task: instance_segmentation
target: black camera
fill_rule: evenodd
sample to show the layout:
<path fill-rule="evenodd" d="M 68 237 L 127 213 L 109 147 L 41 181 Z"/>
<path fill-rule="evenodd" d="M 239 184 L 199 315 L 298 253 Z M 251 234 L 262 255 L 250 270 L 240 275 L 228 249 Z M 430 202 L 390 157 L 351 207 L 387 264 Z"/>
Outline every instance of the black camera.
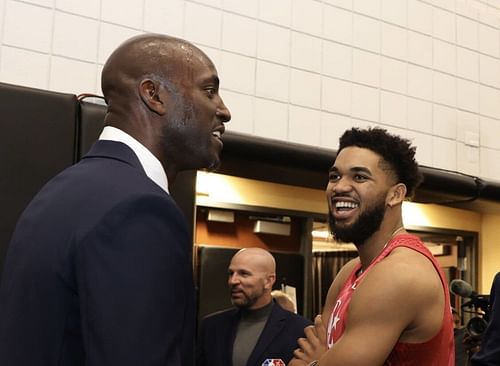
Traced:
<path fill-rule="evenodd" d="M 474 314 L 474 316 L 466 323 L 466 332 L 472 337 L 476 339 L 481 339 L 482 336 L 487 327 L 490 316 L 490 312 L 489 295 L 480 295 L 473 291 L 471 285 L 462 280 L 456 279 L 450 282 L 450 292 L 461 297 L 470 299 L 462 304 L 461 308 L 466 312 Z"/>

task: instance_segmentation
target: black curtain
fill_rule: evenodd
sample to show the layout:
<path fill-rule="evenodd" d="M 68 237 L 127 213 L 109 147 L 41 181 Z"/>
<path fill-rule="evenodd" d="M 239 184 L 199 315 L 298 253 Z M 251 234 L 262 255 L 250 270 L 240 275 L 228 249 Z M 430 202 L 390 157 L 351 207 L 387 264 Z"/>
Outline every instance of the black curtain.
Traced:
<path fill-rule="evenodd" d="M 328 290 L 333 280 L 341 268 L 350 260 L 358 256 L 356 251 L 341 250 L 339 251 L 319 251 L 313 252 L 313 315 L 320 314 L 322 311 Z"/>

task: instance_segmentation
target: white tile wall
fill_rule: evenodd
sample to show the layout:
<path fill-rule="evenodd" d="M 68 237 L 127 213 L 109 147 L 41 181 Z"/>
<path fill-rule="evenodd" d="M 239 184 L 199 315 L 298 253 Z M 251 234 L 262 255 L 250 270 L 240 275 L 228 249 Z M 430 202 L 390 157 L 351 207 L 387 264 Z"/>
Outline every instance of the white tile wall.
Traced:
<path fill-rule="evenodd" d="M 291 66 L 294 67 L 312 71 L 320 73 L 321 69 L 321 64 L 322 58 L 321 54 L 322 48 L 322 40 L 319 38 L 296 32 L 292 32 L 291 37 Z"/>
<path fill-rule="evenodd" d="M 290 106 L 289 127 L 289 137 L 290 141 L 298 143 L 316 146 L 320 145 L 321 125 L 321 113 L 319 110 L 311 109 L 295 106 Z"/>
<path fill-rule="evenodd" d="M 315 0 L 293 0 L 292 7 L 292 28 L 299 31 L 313 35 L 320 36 L 322 32 L 322 2 Z"/>
<path fill-rule="evenodd" d="M 371 18 L 361 15 L 353 14 L 353 45 L 360 48 L 374 52 L 380 52 L 380 22 Z"/>
<path fill-rule="evenodd" d="M 354 117 L 375 122 L 379 122 L 379 110 L 380 108 L 379 91 L 378 89 L 361 85 L 354 84 L 352 85 L 351 104 L 351 113 Z"/>
<path fill-rule="evenodd" d="M 478 47 L 478 23 L 470 19 L 461 16 L 457 16 L 457 44 L 470 49 L 476 50 Z"/>
<path fill-rule="evenodd" d="M 350 80 L 352 73 L 352 55 L 353 51 L 352 47 L 345 46 L 338 43 L 327 41 L 323 41 L 322 50 L 322 72 L 326 75 L 340 78 Z"/>
<path fill-rule="evenodd" d="M 168 34 L 177 37 L 183 37 L 184 21 L 184 0 L 171 0 L 167 1 L 161 0 L 144 0 L 144 30 L 150 32 Z"/>
<path fill-rule="evenodd" d="M 479 109 L 479 84 L 466 80 L 461 79 L 457 79 L 457 105 L 461 108 L 468 111 L 478 113 Z"/>
<path fill-rule="evenodd" d="M 435 104 L 433 107 L 433 135 L 439 136 L 455 140 L 457 135 L 457 118 L 455 109 Z"/>
<path fill-rule="evenodd" d="M 404 95 L 387 92 L 382 91 L 380 96 L 381 120 L 382 123 L 402 128 L 406 128 L 407 124 L 407 99 Z"/>
<path fill-rule="evenodd" d="M 323 36 L 327 39 L 347 44 L 351 44 L 352 40 L 353 26 L 353 16 L 352 12 L 351 12 L 334 7 L 326 6 L 325 4 L 323 19 Z"/>
<path fill-rule="evenodd" d="M 497 88 L 500 88 L 500 58 L 496 58 L 481 54 L 479 57 L 479 79 L 481 83 L 490 86 Z"/>
<path fill-rule="evenodd" d="M 381 0 L 381 12 L 380 17 L 387 22 L 395 24 L 404 27 L 407 25 L 407 0 Z"/>
<path fill-rule="evenodd" d="M 89 62 L 97 62 L 97 55 L 99 35 L 99 29 L 100 25 L 98 21 L 88 18 L 84 18 L 79 16 L 56 11 L 55 15 L 54 24 L 53 49 L 53 53 L 57 55 L 62 55 Z M 86 44 L 86 48 L 81 46 Z M 115 44 L 110 47 L 115 47 Z"/>
<path fill-rule="evenodd" d="M 288 65 L 290 61 L 290 33 L 289 29 L 274 25 L 261 22 L 258 26 L 257 58 L 283 64 Z"/>
<path fill-rule="evenodd" d="M 114 48 L 127 38 L 143 32 L 157 32 L 185 38 L 195 43 L 214 61 L 221 79 L 221 92 L 234 117 L 228 128 L 239 132 L 334 148 L 339 135 L 350 126 L 381 126 L 413 139 L 417 147 L 417 157 L 420 163 L 479 175 L 488 179 L 498 178 L 500 170 L 497 163 L 500 147 L 500 0 L 307 0 L 133 0 L 125 2 L 118 0 L 0 0 L 0 81 L 73 93 L 100 91 L 100 76 L 102 65 Z"/>
<path fill-rule="evenodd" d="M 368 1 L 364 0 L 353 0 L 353 10 L 356 12 L 362 13 L 372 17 L 380 17 L 380 12 L 381 0 L 372 0 Z"/>
<path fill-rule="evenodd" d="M 463 173 L 471 175 L 478 176 L 480 173 L 479 160 L 480 162 L 480 151 L 479 147 L 468 146 L 468 145 L 461 143 L 457 143 L 457 170 Z"/>
<path fill-rule="evenodd" d="M 218 68 L 218 72 L 223 86 L 224 88 L 243 93 L 252 94 L 255 92 L 255 76 L 256 62 L 254 58 L 223 51 L 221 54 L 220 64 Z"/>
<path fill-rule="evenodd" d="M 44 89 L 48 89 L 48 78 L 50 63 L 50 56 L 46 54 L 14 48 L 6 46 L 2 46 L 0 56 L 1 54 L 2 60 L 0 67 L 0 80 L 3 82 Z"/>
<path fill-rule="evenodd" d="M 291 26 L 292 8 L 292 0 L 275 0 L 271 1 L 267 0 L 260 0 L 259 5 L 259 17 L 263 20 L 275 24 L 281 25 L 287 27 Z M 242 0 L 235 0 L 239 2 Z"/>
<path fill-rule="evenodd" d="M 500 169 L 498 169 L 498 163 L 500 160 L 500 150 L 496 150 L 487 148 L 480 148 L 480 176 L 484 177 L 488 177 L 490 179 L 495 181 L 500 182 Z"/>
<path fill-rule="evenodd" d="M 349 82 L 331 78 L 325 77 L 322 80 L 322 109 L 331 112 L 335 112 L 348 115 L 351 113 L 351 90 L 353 85 Z"/>
<path fill-rule="evenodd" d="M 480 143 L 480 131 L 479 116 L 474 113 L 465 112 L 461 111 L 457 111 L 457 135 L 456 137 L 457 141 L 473 146 Z"/>
<path fill-rule="evenodd" d="M 109 56 L 113 51 L 117 47 L 123 42 L 128 39 L 134 36 L 141 34 L 143 32 L 126 27 L 119 26 L 106 23 L 101 23 L 100 28 L 100 33 L 98 49 L 97 48 L 98 56 L 98 62 L 103 65 Z"/>
<path fill-rule="evenodd" d="M 433 151 L 434 153 L 433 139 L 432 135 L 411 131 L 407 131 L 407 137 L 411 140 L 413 145 L 416 146 L 416 155 L 415 157 L 418 163 L 425 166 L 433 166 Z"/>
<path fill-rule="evenodd" d="M 455 14 L 449 11 L 434 7 L 433 12 L 433 33 L 434 37 L 445 41 L 452 42 L 456 42 L 456 33 Z"/>
<path fill-rule="evenodd" d="M 432 37 L 427 35 L 411 31 L 408 31 L 408 61 L 422 66 L 431 67 L 433 60 L 432 61 L 433 53 L 433 44 Z"/>
<path fill-rule="evenodd" d="M 454 140 L 434 136 L 432 137 L 433 151 L 433 161 L 432 166 L 453 171 L 457 169 L 457 146 Z"/>
<path fill-rule="evenodd" d="M 324 4 L 325 3 L 333 5 L 350 10 L 352 10 L 353 4 L 352 6 L 353 0 L 324 0 Z"/>
<path fill-rule="evenodd" d="M 141 29 L 143 22 L 143 0 L 129 0 L 125 1 L 119 0 L 101 0 L 101 16 L 103 21 L 130 27 L 136 29 Z"/>
<path fill-rule="evenodd" d="M 340 136 L 342 135 L 344 131 L 352 126 L 350 118 L 345 116 L 335 114 L 331 113 L 323 112 L 321 114 L 321 127 L 320 146 L 327 148 L 336 149 L 338 146 Z"/>
<path fill-rule="evenodd" d="M 407 9 L 407 14 L 408 28 L 425 34 L 432 35 L 433 21 L 433 9 L 431 5 L 422 2 L 418 0 L 408 0 Z"/>
<path fill-rule="evenodd" d="M 433 118 L 433 103 L 413 98 L 408 98 L 407 103 L 408 116 L 407 117 L 407 126 L 409 129 L 429 134 L 432 134 Z"/>
<path fill-rule="evenodd" d="M 223 0 L 223 8 L 226 10 L 254 18 L 256 18 L 258 14 L 259 5 L 258 1 L 252 1 L 230 0 Z"/>
<path fill-rule="evenodd" d="M 500 140 L 498 137 L 500 133 L 500 121 L 482 116 L 480 118 L 480 140 L 481 146 L 487 147 L 487 148 L 500 150 Z"/>
<path fill-rule="evenodd" d="M 288 122 L 289 118 L 288 109 L 288 104 L 282 103 L 260 98 L 256 98 L 255 103 L 255 111 L 254 132 L 258 135 L 281 140 L 286 140 L 288 136 Z"/>
<path fill-rule="evenodd" d="M 359 83 L 363 84 L 377 87 L 380 83 L 380 58 L 379 54 L 377 54 L 356 49 L 353 49 L 352 80 Z"/>
<path fill-rule="evenodd" d="M 199 43 L 209 46 L 216 47 L 220 47 L 221 41 L 222 15 L 220 11 L 209 7 L 189 2 L 186 2 L 185 11 L 185 38 L 192 42 Z"/>
<path fill-rule="evenodd" d="M 51 59 L 50 70 L 49 89 L 56 91 L 76 94 L 87 93 L 94 93 L 96 86 L 96 64 L 68 59 L 63 57 L 53 56 Z"/>
<path fill-rule="evenodd" d="M 221 93 L 223 100 L 230 110 L 231 114 L 231 121 L 225 125 L 228 130 L 246 133 L 253 133 L 254 109 L 254 97 L 252 96 L 233 92 L 226 90 L 221 91 Z"/>
<path fill-rule="evenodd" d="M 287 67 L 262 61 L 257 61 L 256 84 L 256 96 L 265 97 L 287 102 L 289 94 L 289 79 L 290 69 Z"/>
<path fill-rule="evenodd" d="M 385 55 L 390 56 L 402 60 L 407 60 L 407 48 L 408 43 L 407 38 L 407 30 L 398 26 L 382 23 L 381 28 L 381 53 Z"/>
<path fill-rule="evenodd" d="M 456 107 L 456 78 L 447 74 L 435 71 L 433 74 L 433 101 L 444 104 L 452 107 Z"/>
<path fill-rule="evenodd" d="M 433 72 L 429 69 L 409 64 L 408 67 L 408 94 L 412 96 L 427 100 L 432 100 L 433 82 Z"/>
<path fill-rule="evenodd" d="M 435 39 L 434 38 L 433 45 L 433 67 L 437 70 L 444 72 L 447 72 L 452 74 L 456 74 L 456 46 L 452 44 Z"/>
<path fill-rule="evenodd" d="M 479 55 L 477 52 L 471 51 L 465 48 L 457 47 L 457 74 L 461 77 L 475 81 L 477 81 L 479 77 Z"/>
<path fill-rule="evenodd" d="M 42 52 L 49 52 L 51 47 L 53 23 L 53 10 L 15 1 L 7 1 L 5 11 L 3 43 L 7 45 L 19 47 Z"/>
<path fill-rule="evenodd" d="M 495 118 L 500 120 L 500 90 L 493 88 L 481 85 L 480 88 L 480 94 L 479 113 L 486 116 Z"/>
<path fill-rule="evenodd" d="M 317 109 L 320 109 L 321 97 L 321 78 L 319 74 L 293 69 L 292 68 L 290 78 L 290 102 L 294 104 Z"/>
<path fill-rule="evenodd" d="M 74 14 L 93 18 L 98 19 L 100 15 L 101 4 L 101 0 L 88 0 L 84 1 L 78 0 L 56 0 L 55 5 L 56 9 L 60 10 Z M 146 0 L 145 5 L 152 1 L 150 0 Z"/>
<path fill-rule="evenodd" d="M 495 57 L 499 57 L 500 55 L 499 29 L 487 25 L 479 24 L 479 51 Z"/>
<path fill-rule="evenodd" d="M 245 17 L 228 13 L 224 13 L 222 22 L 223 26 L 222 35 L 222 47 L 223 49 L 249 56 L 256 57 L 257 25 L 255 20 Z"/>

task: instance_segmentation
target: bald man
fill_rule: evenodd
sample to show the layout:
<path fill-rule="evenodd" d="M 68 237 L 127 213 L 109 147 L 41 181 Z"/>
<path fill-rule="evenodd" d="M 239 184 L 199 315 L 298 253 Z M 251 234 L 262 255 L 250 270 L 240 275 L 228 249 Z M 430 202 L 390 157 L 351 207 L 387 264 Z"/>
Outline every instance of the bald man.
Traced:
<path fill-rule="evenodd" d="M 258 248 L 247 248 L 239 251 L 234 255 L 228 269 L 228 282 L 232 304 L 234 308 L 209 315 L 203 320 L 197 349 L 197 366 L 285 366 L 292 357 L 294 349 L 297 348 L 297 339 L 304 336 L 304 328 L 312 323 L 308 320 L 282 308 L 273 301 L 271 293 L 276 278 L 275 271 L 276 266 L 274 258 L 268 251 Z"/>
<path fill-rule="evenodd" d="M 184 40 L 156 34 L 145 34 L 126 41 L 111 54 L 102 71 L 102 89 L 108 105 L 104 129 L 99 139 L 83 159 L 51 180 L 32 201 L 21 217 L 9 247 L 0 295 L 0 365 L 33 366 L 85 366 L 190 365 L 194 364 L 194 289 L 192 275 L 190 234 L 182 214 L 169 194 L 169 188 L 179 171 L 217 167 L 222 146 L 221 137 L 230 114 L 219 95 L 219 80 L 214 65 L 202 51 Z"/>

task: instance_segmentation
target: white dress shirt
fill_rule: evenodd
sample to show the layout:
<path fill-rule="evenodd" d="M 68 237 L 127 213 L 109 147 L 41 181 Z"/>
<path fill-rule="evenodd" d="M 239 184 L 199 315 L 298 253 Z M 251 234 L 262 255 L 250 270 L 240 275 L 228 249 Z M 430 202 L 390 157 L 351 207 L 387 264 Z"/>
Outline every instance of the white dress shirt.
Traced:
<path fill-rule="evenodd" d="M 147 148 L 134 138 L 125 132 L 115 127 L 109 126 L 105 126 L 99 137 L 99 140 L 107 140 L 121 142 L 131 148 L 138 158 L 147 176 L 154 182 L 169 194 L 168 179 L 166 173 L 160 162 Z"/>

